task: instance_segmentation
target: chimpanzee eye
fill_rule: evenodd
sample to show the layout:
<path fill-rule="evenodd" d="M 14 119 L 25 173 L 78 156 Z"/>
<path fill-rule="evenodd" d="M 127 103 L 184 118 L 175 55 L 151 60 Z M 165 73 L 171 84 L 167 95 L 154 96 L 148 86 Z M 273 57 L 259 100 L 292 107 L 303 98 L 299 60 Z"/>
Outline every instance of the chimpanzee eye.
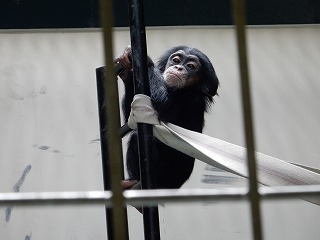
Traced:
<path fill-rule="evenodd" d="M 179 57 L 177 56 L 173 58 L 172 61 L 177 64 L 181 63 L 181 61 Z"/>
<path fill-rule="evenodd" d="M 187 63 L 187 67 L 192 70 L 196 69 L 196 66 L 193 64 L 189 63 L 188 65 Z"/>

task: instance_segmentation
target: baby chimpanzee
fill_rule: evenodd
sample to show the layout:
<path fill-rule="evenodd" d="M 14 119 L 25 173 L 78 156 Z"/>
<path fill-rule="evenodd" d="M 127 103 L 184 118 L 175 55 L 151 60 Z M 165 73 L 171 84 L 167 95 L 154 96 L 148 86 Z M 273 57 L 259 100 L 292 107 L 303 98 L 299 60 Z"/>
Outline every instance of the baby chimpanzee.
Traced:
<path fill-rule="evenodd" d="M 148 72 L 152 103 L 161 121 L 168 122 L 193 131 L 202 132 L 204 124 L 204 114 L 209 108 L 217 91 L 219 82 L 214 69 L 210 61 L 207 56 L 197 49 L 186 46 L 178 46 L 170 49 L 162 55 L 156 66 L 149 57 L 148 60 Z M 180 188 L 183 183 L 190 177 L 194 164 L 194 158 L 180 152 L 164 144 L 155 138 L 154 143 L 156 155 L 156 170 L 157 188 Z M 122 65 L 125 70 L 120 74 L 125 86 L 125 93 L 122 104 L 125 120 L 127 121 L 129 116 L 134 93 L 132 66 L 130 58 L 131 49 L 129 46 L 117 60 Z M 126 161 L 129 179 L 122 182 L 123 189 L 129 189 L 140 180 L 139 161 L 137 141 L 137 133 L 133 131 L 129 140 Z"/>

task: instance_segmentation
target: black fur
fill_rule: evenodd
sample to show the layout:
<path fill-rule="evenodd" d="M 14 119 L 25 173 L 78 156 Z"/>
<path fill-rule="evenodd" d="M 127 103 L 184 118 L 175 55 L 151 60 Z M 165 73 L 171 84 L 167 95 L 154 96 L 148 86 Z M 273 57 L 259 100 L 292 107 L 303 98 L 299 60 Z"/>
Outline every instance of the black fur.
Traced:
<path fill-rule="evenodd" d="M 150 57 L 148 67 L 151 97 L 153 104 L 159 115 L 160 121 L 168 122 L 193 131 L 202 132 L 204 124 L 204 114 L 208 109 L 213 101 L 213 96 L 217 94 L 217 90 L 219 82 L 213 67 L 208 57 L 197 49 L 185 46 L 178 46 L 169 50 L 162 55 L 155 67 Z M 155 138 L 154 143 L 156 155 L 157 177 L 157 184 L 158 188 L 179 188 L 189 178 L 194 166 L 194 158 L 188 156 L 163 144 Z M 193 85 L 180 89 L 171 89 L 166 87 L 162 75 L 165 69 L 169 56 L 178 50 L 182 50 L 188 54 L 196 55 L 199 59 L 201 64 L 200 75 L 200 81 Z M 137 136 L 134 130 L 129 139 L 126 159 L 129 178 L 133 180 L 140 180 L 139 161 L 137 146 Z M 133 81 L 126 81 L 125 90 L 125 94 L 122 106 L 126 121 L 130 113 L 130 107 L 134 94 Z"/>

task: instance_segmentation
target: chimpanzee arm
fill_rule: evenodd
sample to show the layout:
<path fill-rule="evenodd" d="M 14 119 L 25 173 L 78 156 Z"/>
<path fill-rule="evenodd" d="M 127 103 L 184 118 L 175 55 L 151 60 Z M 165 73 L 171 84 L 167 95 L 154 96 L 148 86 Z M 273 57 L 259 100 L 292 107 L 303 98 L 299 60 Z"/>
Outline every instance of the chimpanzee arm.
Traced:
<path fill-rule="evenodd" d="M 163 104 L 167 101 L 167 89 L 164 82 L 162 75 L 158 69 L 154 65 L 153 61 L 148 56 L 148 77 L 150 89 L 150 96 L 154 104 L 155 109 L 159 108 Z M 134 95 L 134 90 L 133 75 L 132 70 L 126 69 L 120 76 L 124 83 L 125 88 L 125 92 L 124 96 L 122 100 L 122 108 L 124 117 L 126 123 L 130 114 L 131 108 L 131 104 L 133 100 Z"/>

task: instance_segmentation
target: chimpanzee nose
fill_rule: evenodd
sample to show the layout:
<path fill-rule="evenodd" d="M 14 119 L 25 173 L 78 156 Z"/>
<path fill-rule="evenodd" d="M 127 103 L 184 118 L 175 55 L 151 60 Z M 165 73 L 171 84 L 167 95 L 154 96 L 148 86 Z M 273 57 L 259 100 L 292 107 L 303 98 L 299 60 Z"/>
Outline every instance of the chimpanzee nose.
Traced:
<path fill-rule="evenodd" d="M 181 71 L 183 70 L 183 66 L 181 65 L 175 65 L 176 70 Z"/>

